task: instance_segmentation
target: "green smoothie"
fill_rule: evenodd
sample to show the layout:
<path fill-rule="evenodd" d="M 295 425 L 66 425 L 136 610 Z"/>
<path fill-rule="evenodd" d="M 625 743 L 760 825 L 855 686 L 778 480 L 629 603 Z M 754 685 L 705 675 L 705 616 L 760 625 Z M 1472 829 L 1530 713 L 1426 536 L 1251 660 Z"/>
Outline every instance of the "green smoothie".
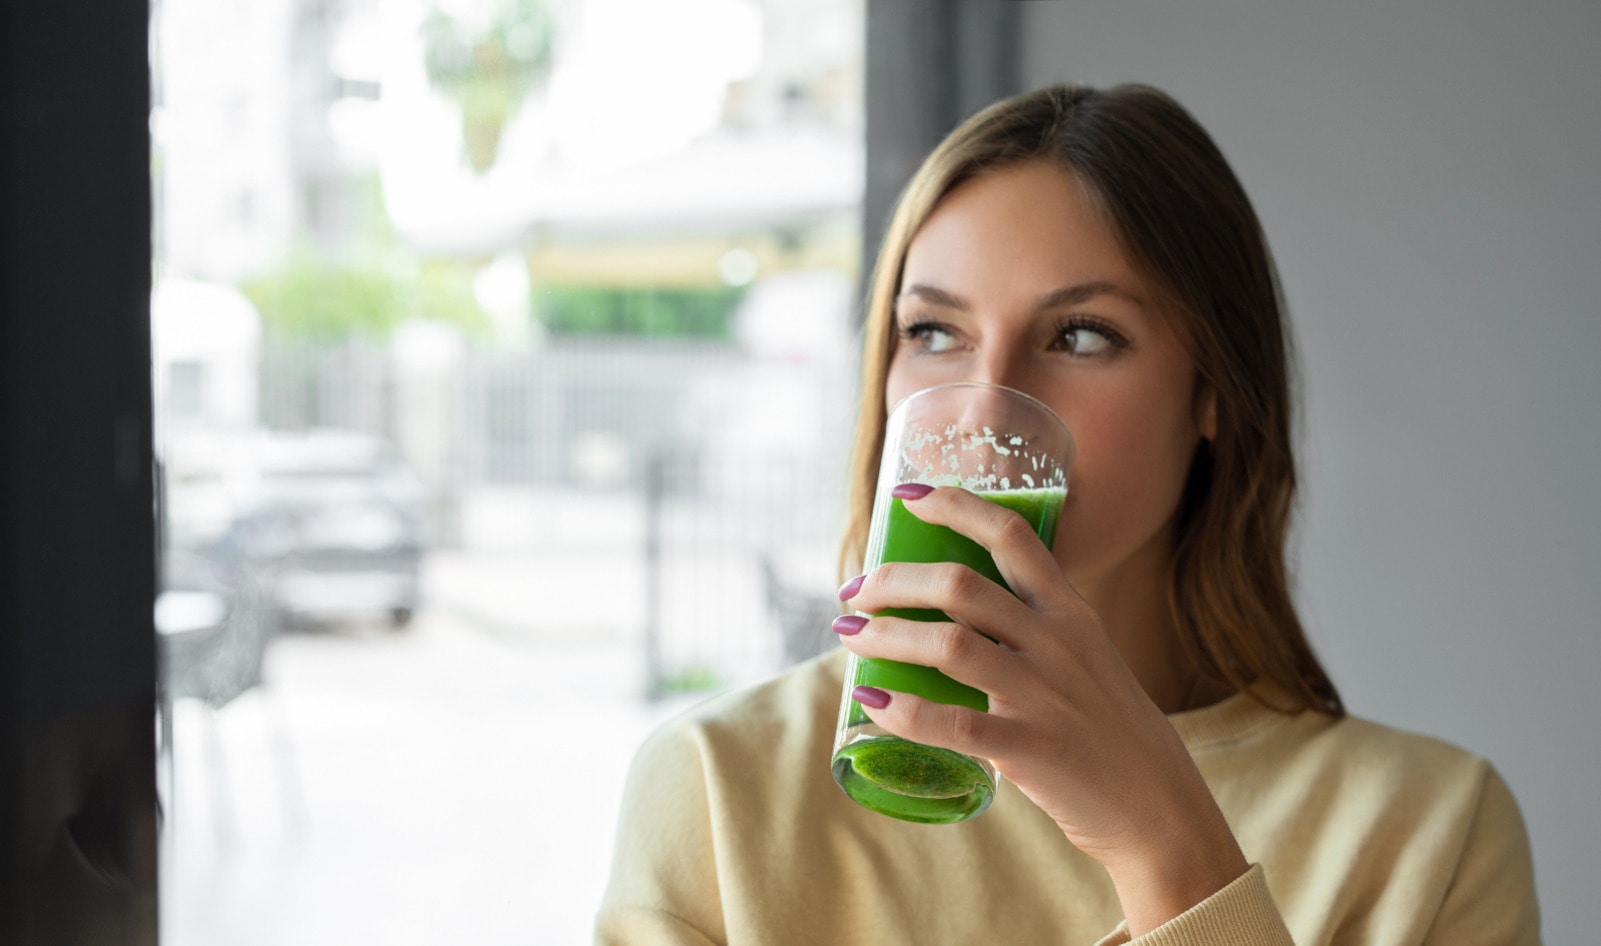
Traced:
<path fill-rule="evenodd" d="M 873 810 L 907 820 L 929 823 L 949 823 L 965 820 L 987 808 L 995 790 L 992 777 L 979 764 L 959 753 L 914 743 L 890 735 L 862 733 L 848 738 L 832 760 L 835 779 L 856 801 Z M 957 562 L 1006 587 L 992 557 L 980 544 L 943 526 L 926 523 L 911 513 L 900 499 L 892 499 L 884 525 L 881 562 Z M 958 682 L 935 669 L 881 658 L 851 658 L 847 691 L 859 685 L 912 693 L 937 702 L 987 711 L 987 696 L 981 691 Z M 1052 542 L 1066 493 L 1062 488 L 987 492 L 983 497 L 1022 514 L 1047 544 Z M 931 609 L 887 609 L 879 614 L 924 621 L 950 621 L 943 612 Z M 872 724 L 860 704 L 848 700 L 846 726 L 853 728 Z"/>

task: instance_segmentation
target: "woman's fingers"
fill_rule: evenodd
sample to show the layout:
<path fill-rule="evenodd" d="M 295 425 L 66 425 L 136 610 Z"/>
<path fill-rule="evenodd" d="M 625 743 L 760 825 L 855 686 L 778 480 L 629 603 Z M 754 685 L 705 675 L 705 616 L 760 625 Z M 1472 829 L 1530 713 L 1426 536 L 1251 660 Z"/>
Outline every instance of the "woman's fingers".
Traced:
<path fill-rule="evenodd" d="M 888 609 L 936 610 L 1014 649 L 1023 649 L 1019 626 L 1032 612 L 1012 594 L 967 566 L 954 563 L 917 563 L 889 562 L 874 568 L 854 590 L 854 594 L 846 599 L 854 610 L 870 614 L 878 614 Z"/>
<path fill-rule="evenodd" d="M 1010 720 L 961 706 L 937 703 L 905 692 L 878 690 L 889 697 L 887 704 L 877 708 L 864 701 L 858 700 L 871 720 L 890 733 L 916 742 L 987 758 L 1006 754 L 1009 737 Z"/>
<path fill-rule="evenodd" d="M 1004 649 L 971 628 L 955 622 L 925 622 L 893 617 L 877 617 L 862 625 L 856 623 L 859 619 L 839 619 L 834 624 L 847 648 L 861 657 L 889 659 L 938 669 L 956 681 L 989 693 L 1009 682 L 1015 683 L 1022 670 L 1017 655 Z"/>
<path fill-rule="evenodd" d="M 921 498 L 903 500 L 906 509 L 923 521 L 948 527 L 976 542 L 990 553 L 1005 582 L 1019 598 L 1031 607 L 1048 610 L 1063 604 L 1059 599 L 1062 589 L 1069 588 L 1049 548 L 1050 539 L 1040 540 L 1034 525 L 1017 512 L 962 488 L 946 487 L 934 489 Z"/>

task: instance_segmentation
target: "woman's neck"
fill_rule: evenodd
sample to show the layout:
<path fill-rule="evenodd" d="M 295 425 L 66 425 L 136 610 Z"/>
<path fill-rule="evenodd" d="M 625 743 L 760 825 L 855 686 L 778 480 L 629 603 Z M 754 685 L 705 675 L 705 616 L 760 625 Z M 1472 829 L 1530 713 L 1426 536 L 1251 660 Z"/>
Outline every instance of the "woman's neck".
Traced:
<path fill-rule="evenodd" d="M 1170 570 L 1170 544 L 1161 535 L 1111 573 L 1084 580 L 1084 585 L 1074 584 L 1101 618 L 1103 628 L 1150 698 L 1166 714 L 1207 706 L 1229 696 L 1232 690 L 1203 674 L 1183 642 L 1169 602 Z"/>

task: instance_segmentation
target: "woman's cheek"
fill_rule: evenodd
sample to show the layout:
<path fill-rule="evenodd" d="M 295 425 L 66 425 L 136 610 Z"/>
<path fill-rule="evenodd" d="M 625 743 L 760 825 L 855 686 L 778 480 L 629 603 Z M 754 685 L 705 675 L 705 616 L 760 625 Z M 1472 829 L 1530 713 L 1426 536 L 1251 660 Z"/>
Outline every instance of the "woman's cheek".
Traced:
<path fill-rule="evenodd" d="M 1122 433 L 1085 427 L 1085 434 L 1077 439 L 1077 456 L 1069 481 L 1069 496 L 1059 523 L 1055 547 L 1057 559 L 1065 568 L 1094 569 L 1105 556 L 1120 557 L 1143 543 L 1170 516 L 1183 480 L 1170 474 L 1167 451 Z"/>

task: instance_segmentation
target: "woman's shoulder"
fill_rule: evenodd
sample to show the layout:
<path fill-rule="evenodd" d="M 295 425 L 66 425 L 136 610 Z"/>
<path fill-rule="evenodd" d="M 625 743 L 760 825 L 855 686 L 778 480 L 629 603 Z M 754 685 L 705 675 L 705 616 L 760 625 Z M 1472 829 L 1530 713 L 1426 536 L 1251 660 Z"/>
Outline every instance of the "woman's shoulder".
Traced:
<path fill-rule="evenodd" d="M 804 753 L 833 739 L 847 653 L 838 648 L 795 666 L 766 681 L 704 701 L 662 724 L 644 743 L 639 753 L 642 758 L 665 752 L 680 754 L 687 746 L 704 755 L 744 755 L 758 752 L 771 758 L 791 752 Z"/>
<path fill-rule="evenodd" d="M 1170 717 L 1194 755 L 1234 757 L 1246 755 L 1271 761 L 1276 767 L 1297 762 L 1336 765 L 1343 770 L 1435 776 L 1449 779 L 1481 776 L 1489 767 L 1485 758 L 1441 737 L 1405 729 L 1354 714 L 1334 716 L 1309 710 L 1288 713 L 1273 707 L 1286 703 L 1271 690 L 1259 697 L 1241 692 L 1211 707 Z"/>
<path fill-rule="evenodd" d="M 1272 827 L 1258 817 L 1263 811 L 1296 812 L 1306 830 L 1331 832 L 1347 837 L 1431 837 L 1445 849 L 1459 844 L 1470 831 L 1485 830 L 1515 839 L 1523 830 L 1520 813 L 1509 788 L 1488 759 L 1447 739 L 1354 715 L 1334 717 L 1309 711 L 1286 715 L 1262 706 L 1242 708 L 1236 703 L 1234 738 L 1191 744 L 1192 754 L 1225 809 L 1237 813 L 1243 824 Z"/>
<path fill-rule="evenodd" d="M 1276 899 L 1298 941 L 1329 941 L 1358 931 L 1360 941 L 1421 941 L 1427 931 L 1492 930 L 1480 942 L 1525 942 L 1537 924 L 1527 832 L 1511 790 L 1488 759 L 1447 739 L 1352 715 L 1332 717 L 1307 711 L 1287 716 L 1264 709 L 1254 730 L 1235 740 L 1215 742 L 1195 757 L 1248 856 L 1264 864 Z M 1338 877 L 1348 909 L 1331 912 L 1328 881 L 1321 864 L 1350 864 Z M 1443 931 L 1440 942 L 1466 941 Z"/>
<path fill-rule="evenodd" d="M 1331 817 L 1340 812 L 1381 821 L 1451 819 L 1461 824 L 1472 821 L 1486 802 L 1511 796 L 1488 759 L 1440 736 L 1409 730 L 1353 714 L 1336 717 L 1311 711 L 1286 714 L 1243 693 L 1212 707 L 1175 718 L 1175 722 L 1216 795 L 1238 802 L 1274 797 L 1296 809 Z"/>
<path fill-rule="evenodd" d="M 1337 719 L 1312 722 L 1311 748 L 1337 762 L 1341 768 L 1350 773 L 1397 784 L 1441 786 L 1447 784 L 1477 786 L 1494 773 L 1493 767 L 1485 757 L 1443 737 L 1403 728 L 1355 714 L 1348 714 Z"/>

